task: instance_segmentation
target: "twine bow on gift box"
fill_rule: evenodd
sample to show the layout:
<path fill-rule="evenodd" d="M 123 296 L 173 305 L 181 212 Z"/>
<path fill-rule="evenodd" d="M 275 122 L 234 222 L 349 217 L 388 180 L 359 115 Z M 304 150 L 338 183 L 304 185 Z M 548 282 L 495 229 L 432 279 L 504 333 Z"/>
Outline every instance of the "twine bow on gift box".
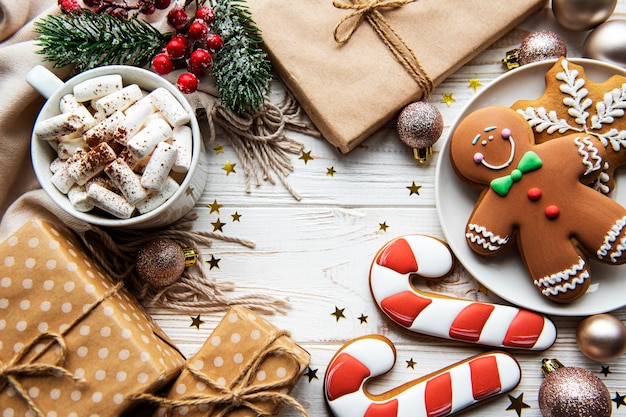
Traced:
<path fill-rule="evenodd" d="M 42 333 L 26 344 L 5 364 L 0 359 L 0 394 L 11 387 L 26 404 L 30 411 L 37 417 L 43 417 L 47 415 L 36 405 L 27 391 L 17 379 L 24 377 L 67 377 L 78 383 L 84 383 L 83 379 L 78 378 L 62 366 L 65 361 L 68 350 L 64 337 L 79 323 L 104 301 L 118 293 L 123 286 L 122 282 L 118 283 L 91 305 L 59 334 L 50 332 Z M 53 346 L 59 348 L 56 361 L 50 364 L 35 362 Z M 39 351 L 26 363 L 22 363 L 34 349 Z M 41 350 L 37 348 L 43 346 Z"/>
<path fill-rule="evenodd" d="M 206 375 L 189 365 L 185 365 L 185 369 L 193 375 L 197 380 L 216 392 L 205 394 L 193 394 L 171 399 L 159 397 L 149 394 L 140 394 L 132 397 L 139 400 L 144 400 L 163 407 L 169 417 L 172 411 L 180 407 L 199 406 L 214 406 L 210 417 L 227 417 L 234 409 L 243 408 L 250 410 L 257 417 L 272 417 L 271 411 L 258 406 L 257 402 L 268 402 L 281 406 L 290 406 L 297 410 L 301 416 L 308 417 L 307 411 L 293 397 L 277 391 L 287 385 L 294 384 L 299 377 L 299 373 L 295 373 L 287 378 L 265 383 L 251 385 L 257 374 L 262 363 L 271 355 L 284 355 L 293 358 L 295 363 L 298 363 L 293 352 L 282 347 L 272 346 L 281 336 L 290 337 L 289 331 L 274 331 L 262 347 L 255 359 L 242 369 L 239 375 L 227 386 L 219 385 Z"/>
<path fill-rule="evenodd" d="M 9 362 L 5 364 L 0 361 L 0 393 L 11 388 L 27 403 L 29 409 L 34 413 L 36 417 L 44 417 L 44 412 L 37 407 L 27 391 L 21 384 L 18 379 L 22 377 L 58 377 L 65 376 L 80 382 L 80 380 L 67 370 L 61 366 L 65 360 L 67 349 L 63 336 L 52 333 L 44 333 L 35 338 L 29 343 L 23 346 L 14 356 Z M 30 363 L 21 364 L 29 352 L 36 346 L 47 341 L 60 348 L 60 353 L 53 364 L 28 362 Z"/>
<path fill-rule="evenodd" d="M 332 2 L 336 8 L 354 11 L 343 17 L 335 27 L 334 36 L 336 42 L 343 44 L 348 41 L 365 18 L 397 60 L 401 63 L 409 74 L 416 82 L 426 97 L 430 95 L 434 87 L 433 82 L 419 62 L 415 53 L 407 43 L 395 30 L 390 23 L 378 9 L 383 8 L 397 8 L 413 2 L 416 0 L 352 0 L 351 4 L 336 0 Z M 340 35 L 341 30 L 346 24 L 350 24 L 344 34 Z"/>

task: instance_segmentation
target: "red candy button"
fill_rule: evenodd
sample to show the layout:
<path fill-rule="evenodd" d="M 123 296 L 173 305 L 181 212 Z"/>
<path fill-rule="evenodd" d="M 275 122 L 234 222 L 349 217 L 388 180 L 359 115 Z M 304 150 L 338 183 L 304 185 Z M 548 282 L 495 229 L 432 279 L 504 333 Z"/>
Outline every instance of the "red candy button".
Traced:
<path fill-rule="evenodd" d="M 528 189 L 527 194 L 528 198 L 532 201 L 538 201 L 541 197 L 542 193 L 541 189 L 535 187 Z"/>
<path fill-rule="evenodd" d="M 560 213 L 560 209 L 555 205 L 548 205 L 545 210 L 545 214 L 548 219 L 552 220 L 556 219 L 559 215 Z"/>

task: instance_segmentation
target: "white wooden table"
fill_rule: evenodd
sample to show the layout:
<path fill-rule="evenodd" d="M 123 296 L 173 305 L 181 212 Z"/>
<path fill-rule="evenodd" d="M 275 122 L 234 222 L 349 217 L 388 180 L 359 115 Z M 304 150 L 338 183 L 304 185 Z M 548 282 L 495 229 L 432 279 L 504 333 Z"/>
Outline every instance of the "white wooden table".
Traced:
<path fill-rule="evenodd" d="M 296 170 L 287 179 L 303 198 L 297 202 L 281 184 L 265 183 L 247 195 L 239 163 L 228 176 L 223 168 L 227 162 L 238 163 L 237 159 L 226 139 L 218 139 L 216 144 L 223 145 L 225 151 L 219 154 L 210 148 L 210 177 L 202 197 L 194 211 L 199 214 L 196 229 L 212 231 L 214 221 L 222 221 L 224 234 L 252 240 L 256 245 L 254 249 L 217 240 L 203 255 L 205 259 L 218 258 L 219 264 L 208 271 L 213 278 L 237 283 L 233 296 L 251 293 L 262 293 L 289 300 L 291 306 L 286 315 L 267 316 L 277 327 L 291 331 L 294 339 L 311 353 L 311 378 L 303 376 L 292 394 L 305 406 L 311 416 L 328 416 L 322 391 L 324 373 L 330 359 L 342 344 L 358 336 L 372 333 L 384 335 L 395 343 L 398 355 L 395 368 L 371 388 L 376 392 L 381 392 L 486 350 L 476 346 L 405 334 L 391 327 L 378 312 L 368 287 L 368 272 L 374 255 L 384 243 L 401 235 L 418 233 L 443 238 L 435 203 L 435 171 L 442 140 L 435 147 L 435 155 L 429 164 L 420 167 L 413 158 L 412 151 L 398 141 L 393 122 L 347 155 L 342 155 L 323 140 L 294 134 L 313 159 L 306 162 L 295 155 L 293 161 Z M 441 111 L 445 122 L 444 137 L 459 112 L 476 93 L 467 80 L 478 79 L 482 89 L 507 70 L 500 63 L 506 51 L 516 47 L 527 34 L 544 28 L 560 33 L 566 41 L 570 57 L 579 56 L 586 33 L 567 33 L 558 27 L 548 5 L 544 10 L 511 31 L 437 87 L 429 101 Z M 613 398 L 626 394 L 626 365 L 624 358 L 608 364 L 601 364 L 585 358 L 576 345 L 575 330 L 582 317 L 552 317 L 558 327 L 558 340 L 551 349 L 541 353 L 513 352 L 522 367 L 523 377 L 520 385 L 509 394 L 529 406 L 520 410 L 524 417 L 541 416 L 536 395 L 543 378 L 540 370 L 542 357 L 557 358 L 566 365 L 583 367 L 593 372 L 605 382 Z M 201 328 L 191 327 L 191 316 L 152 309 L 154 317 L 187 356 L 194 355 L 221 319 L 221 314 L 201 314 Z M 462 269 L 441 286 L 441 291 L 467 297 L 500 302 L 491 294 L 486 295 L 469 275 Z M 506 395 L 463 414 L 469 416 L 517 416 L 511 399 Z M 620 0 L 613 18 L 626 18 L 626 0 Z M 613 416 L 626 415 L 626 407 L 613 402 Z M 442 102 L 443 94 L 452 94 L 455 101 L 449 105 Z M 335 319 L 334 308 L 343 309 L 344 318 Z M 214 202 L 222 205 L 217 213 L 206 206 Z M 613 313 L 625 320 L 625 308 Z M 608 375 L 601 373 L 603 365 L 611 367 Z M 413 183 L 420 188 L 415 194 L 409 188 Z M 232 219 L 235 212 L 241 215 L 239 222 Z M 416 363 L 412 369 L 406 365 L 411 359 Z M 288 411 L 284 415 L 293 416 L 296 412 Z"/>

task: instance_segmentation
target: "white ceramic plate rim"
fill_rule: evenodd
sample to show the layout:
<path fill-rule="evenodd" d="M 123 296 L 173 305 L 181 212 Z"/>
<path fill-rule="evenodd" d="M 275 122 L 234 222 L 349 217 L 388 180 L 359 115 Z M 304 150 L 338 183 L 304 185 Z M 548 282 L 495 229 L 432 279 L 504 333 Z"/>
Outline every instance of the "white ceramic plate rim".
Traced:
<path fill-rule="evenodd" d="M 545 89 L 545 74 L 557 60 L 547 60 L 526 65 L 506 73 L 496 79 L 474 97 L 459 114 L 451 126 L 443 142 L 436 169 L 435 183 L 437 211 L 444 236 L 459 261 L 474 278 L 497 296 L 515 305 L 547 314 L 566 316 L 583 316 L 608 312 L 626 306 L 626 266 L 603 265 L 592 261 L 592 281 L 589 291 L 577 301 L 569 304 L 560 304 L 549 301 L 536 290 L 515 247 L 498 257 L 488 258 L 475 254 L 467 245 L 464 234 L 465 227 L 479 193 L 466 185 L 456 176 L 450 162 L 448 143 L 451 135 L 460 121 L 470 113 L 480 108 L 495 105 L 510 106 L 518 100 L 539 98 Z M 625 69 L 595 60 L 576 58 L 567 58 L 571 62 L 582 66 L 591 81 L 600 82 L 615 74 L 626 75 Z M 619 184 L 625 182 L 623 170 L 618 170 L 613 198 L 626 206 L 626 190 Z"/>

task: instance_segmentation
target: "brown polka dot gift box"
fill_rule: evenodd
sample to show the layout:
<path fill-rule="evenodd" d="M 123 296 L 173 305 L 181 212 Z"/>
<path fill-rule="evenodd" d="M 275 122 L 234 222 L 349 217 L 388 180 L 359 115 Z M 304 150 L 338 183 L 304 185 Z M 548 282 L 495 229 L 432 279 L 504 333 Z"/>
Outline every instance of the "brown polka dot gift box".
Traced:
<path fill-rule="evenodd" d="M 205 416 L 216 417 L 251 417 L 263 415 L 278 416 L 286 406 L 291 406 L 307 415 L 302 406 L 288 394 L 307 368 L 310 360 L 310 354 L 295 343 L 286 331 L 282 331 L 252 311 L 240 306 L 234 306 L 229 310 L 198 352 L 187 361 L 180 377 L 174 382 L 166 400 L 149 396 L 152 401 L 161 404 L 154 417 L 174 417 L 178 416 L 195 417 Z"/>
<path fill-rule="evenodd" d="M 184 358 L 138 303 L 122 286 L 111 281 L 99 266 L 92 262 L 67 230 L 38 219 L 32 219 L 0 244 L 0 416 L 118 416 L 138 403 L 131 396 L 159 389 L 179 375 Z"/>
<path fill-rule="evenodd" d="M 392 119 L 408 104 L 430 94 L 434 87 L 529 16 L 545 7 L 546 0 L 399 0 L 395 1 L 373 0 L 317 0 L 295 1 L 271 0 L 247 0 L 253 19 L 261 31 L 264 44 L 276 72 L 301 105 L 326 140 L 346 154 Z"/>

